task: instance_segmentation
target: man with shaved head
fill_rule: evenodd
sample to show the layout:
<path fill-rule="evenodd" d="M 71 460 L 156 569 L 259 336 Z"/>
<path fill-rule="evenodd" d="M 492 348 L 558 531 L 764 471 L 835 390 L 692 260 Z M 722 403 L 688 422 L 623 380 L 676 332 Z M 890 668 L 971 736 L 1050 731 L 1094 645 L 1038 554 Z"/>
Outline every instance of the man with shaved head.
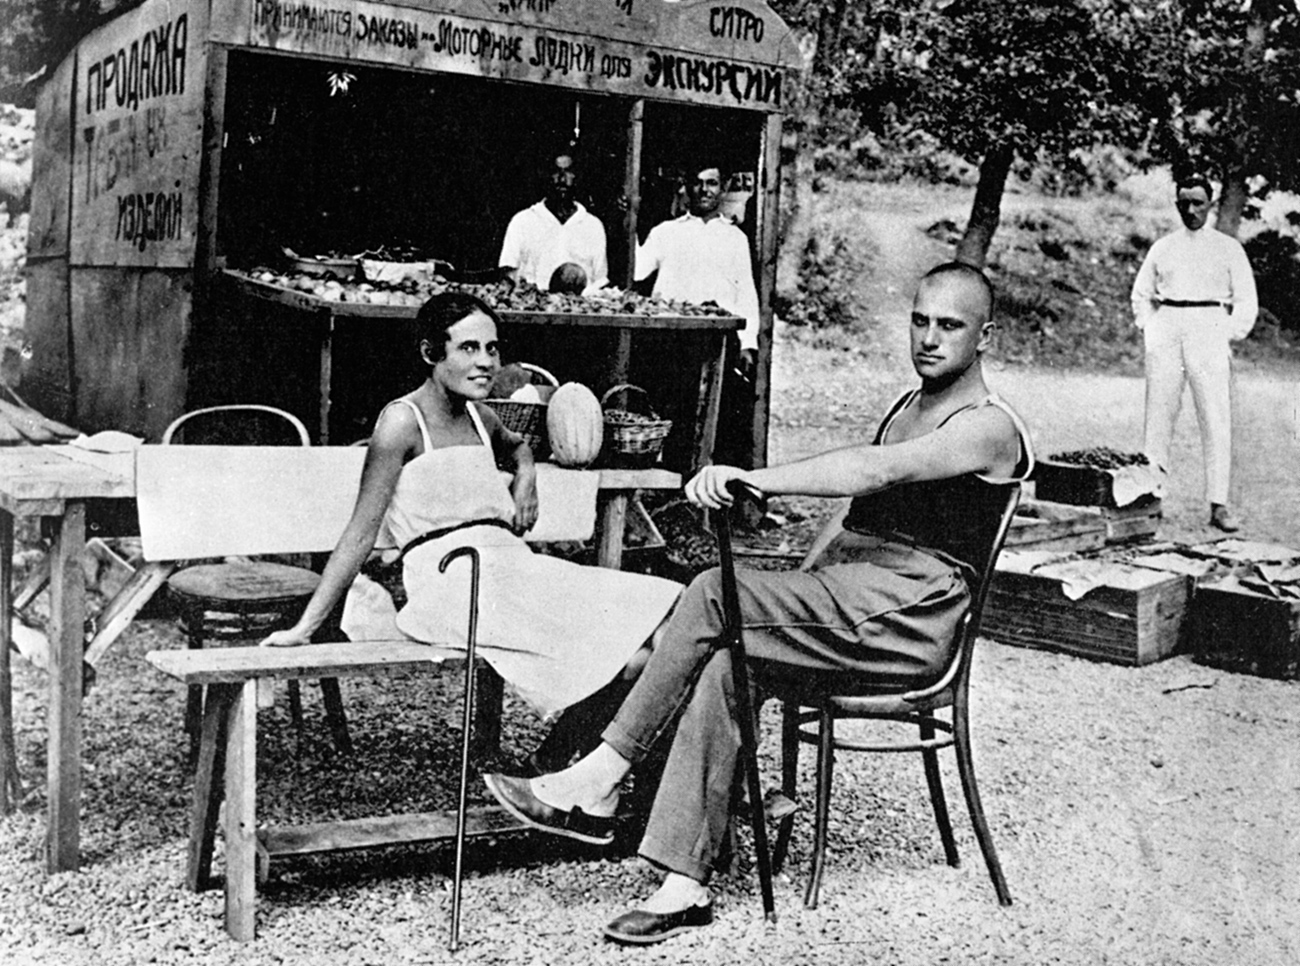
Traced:
<path fill-rule="evenodd" d="M 1004 482 L 1024 480 L 1034 465 L 1028 435 L 1018 416 L 985 385 L 981 361 L 992 335 L 993 290 L 982 272 L 965 264 L 947 263 L 928 272 L 918 286 L 910 319 L 912 362 L 921 384 L 892 405 L 871 442 L 861 440 L 796 462 L 753 470 L 708 466 L 687 484 L 686 496 L 698 505 L 715 509 L 732 503 L 728 484 L 738 479 L 763 493 L 851 498 L 815 541 L 801 570 L 792 572 L 739 571 L 737 577 L 747 650 L 772 688 L 827 675 L 840 682 L 910 686 L 931 683 L 949 659 L 957 626 L 970 605 L 970 582 L 982 566 L 989 532 L 1005 510 Z M 643 671 L 594 752 L 562 771 L 532 779 L 487 774 L 488 787 L 509 812 L 535 828 L 597 844 L 609 842 L 621 780 L 681 714 L 639 852 L 666 873 L 659 891 L 606 926 L 605 936 L 622 943 L 649 944 L 710 923 L 713 908 L 707 884 L 727 835 L 735 770 L 740 749 L 729 655 L 723 629 L 719 572 L 713 569 L 692 581 L 669 619 Z"/>

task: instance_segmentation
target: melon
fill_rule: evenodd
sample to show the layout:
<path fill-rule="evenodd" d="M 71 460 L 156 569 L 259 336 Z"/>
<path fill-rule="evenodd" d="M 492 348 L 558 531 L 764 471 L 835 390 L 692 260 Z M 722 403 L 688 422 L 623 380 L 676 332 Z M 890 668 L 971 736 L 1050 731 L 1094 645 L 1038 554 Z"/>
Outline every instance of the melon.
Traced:
<path fill-rule="evenodd" d="M 559 465 L 571 467 L 585 467 L 596 459 L 603 443 L 604 419 L 600 402 L 591 390 L 582 384 L 571 382 L 561 386 L 552 394 L 547 409 L 547 428 L 552 457 Z"/>

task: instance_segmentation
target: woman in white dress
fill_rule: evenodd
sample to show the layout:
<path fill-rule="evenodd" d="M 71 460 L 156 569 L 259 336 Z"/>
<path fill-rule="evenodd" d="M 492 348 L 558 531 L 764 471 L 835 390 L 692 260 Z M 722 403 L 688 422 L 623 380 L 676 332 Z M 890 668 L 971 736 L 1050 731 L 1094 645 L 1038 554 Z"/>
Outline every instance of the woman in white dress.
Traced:
<path fill-rule="evenodd" d="M 469 544 L 480 552 L 478 653 L 544 718 L 573 707 L 564 737 L 533 765 L 542 768 L 580 748 L 568 747 L 601 732 L 593 716 L 615 711 L 625 686 L 643 662 L 652 638 L 678 597 L 680 585 L 660 578 L 576 564 L 533 552 L 519 536 L 536 522 L 538 507 L 533 456 L 525 440 L 504 427 L 484 401 L 500 364 L 496 314 L 483 301 L 467 293 L 451 292 L 432 297 L 418 313 L 419 351 L 431 373 L 419 387 L 389 404 L 379 415 L 369 444 L 354 512 L 324 570 L 318 588 L 294 627 L 268 636 L 263 646 L 305 645 L 353 583 L 383 530 L 402 549 L 403 583 L 409 601 L 396 616 L 397 630 L 418 641 L 465 647 L 470 567 L 452 567 L 440 574 L 438 564 L 449 550 Z M 513 473 L 508 486 L 498 465 Z"/>

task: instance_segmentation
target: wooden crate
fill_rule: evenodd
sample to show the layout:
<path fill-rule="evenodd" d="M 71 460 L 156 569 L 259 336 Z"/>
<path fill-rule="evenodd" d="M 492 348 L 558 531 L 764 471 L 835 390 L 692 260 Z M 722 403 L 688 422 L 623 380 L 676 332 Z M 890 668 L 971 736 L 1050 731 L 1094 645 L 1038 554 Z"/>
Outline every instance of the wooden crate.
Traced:
<path fill-rule="evenodd" d="M 1109 562 L 1082 562 L 1108 568 L 1114 582 L 1095 587 L 1076 601 L 1066 597 L 1061 580 L 1045 576 L 997 571 L 991 585 L 981 632 L 1003 643 L 1061 652 L 1091 659 L 1129 665 L 1144 665 L 1174 655 L 1184 643 L 1186 619 L 1193 581 L 1185 576 Z"/>
<path fill-rule="evenodd" d="M 1156 534 L 1162 513 L 1161 502 L 1152 498 L 1123 508 L 1091 507 L 1060 503 L 1037 499 L 1026 499 L 1018 508 L 1006 541 L 1007 548 L 1030 550 L 1059 550 L 1065 552 L 1081 552 L 1103 548 L 1106 544 L 1129 543 L 1149 539 Z"/>
<path fill-rule="evenodd" d="M 1037 461 L 1034 472 L 1035 494 L 1037 499 L 1051 502 L 1083 506 L 1116 507 L 1113 491 L 1113 476 L 1107 471 L 1091 467 L 1057 462 L 1045 459 Z"/>
<path fill-rule="evenodd" d="M 1195 596 L 1191 635 L 1193 660 L 1197 663 L 1236 672 L 1289 680 L 1300 679 L 1300 600 L 1275 598 L 1242 585 L 1234 574 L 1202 581 Z"/>
<path fill-rule="evenodd" d="M 1009 549 L 1034 550 L 1059 550 L 1063 552 L 1076 552 L 1102 548 L 1106 541 L 1107 522 L 1096 509 L 1030 499 L 1022 501 L 1013 520 L 1005 545 Z"/>
<path fill-rule="evenodd" d="M 1105 523 L 1105 542 L 1111 544 L 1137 542 L 1152 538 L 1156 535 L 1162 516 L 1162 504 L 1159 499 L 1151 497 L 1122 508 L 1102 508 L 1101 515 Z"/>

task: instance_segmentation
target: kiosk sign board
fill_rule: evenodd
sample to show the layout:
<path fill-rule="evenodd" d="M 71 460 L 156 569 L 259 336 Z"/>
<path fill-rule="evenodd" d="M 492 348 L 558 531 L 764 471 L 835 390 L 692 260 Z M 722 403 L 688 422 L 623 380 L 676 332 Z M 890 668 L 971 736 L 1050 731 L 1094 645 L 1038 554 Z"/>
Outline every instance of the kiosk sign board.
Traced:
<path fill-rule="evenodd" d="M 402 6 L 361 0 L 241 0 L 248 5 L 248 45 L 295 53 L 665 100 L 771 112 L 782 111 L 790 95 L 790 71 L 799 65 L 798 47 L 787 26 L 764 4 L 749 0 L 418 0 Z"/>
<path fill-rule="evenodd" d="M 123 14 L 86 37 L 76 48 L 76 82 L 73 94 L 73 155 L 70 262 L 75 265 L 183 267 L 192 266 L 198 222 L 198 191 L 201 155 L 208 12 L 207 0 L 156 0 Z"/>

